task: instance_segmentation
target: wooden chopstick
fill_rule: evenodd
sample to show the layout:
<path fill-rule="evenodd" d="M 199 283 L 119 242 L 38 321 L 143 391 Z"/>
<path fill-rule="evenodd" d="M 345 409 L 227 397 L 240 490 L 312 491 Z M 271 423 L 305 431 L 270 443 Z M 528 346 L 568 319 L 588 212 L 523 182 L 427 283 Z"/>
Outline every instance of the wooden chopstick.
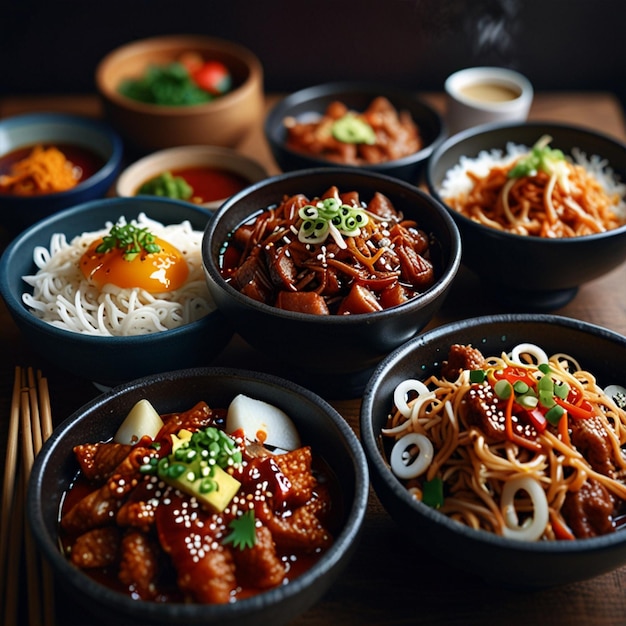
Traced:
<path fill-rule="evenodd" d="M 10 539 L 13 535 L 11 514 L 14 510 L 16 486 L 18 483 L 16 474 L 18 454 L 18 442 L 20 414 L 21 375 L 20 368 L 16 366 L 11 406 L 9 428 L 5 461 L 0 526 L 0 595 L 13 579 L 10 563 L 16 564 L 15 556 L 11 559 L 9 553 L 9 548 L 14 547 L 15 541 L 11 543 Z M 9 611 L 11 602 L 10 593 L 7 587 L 4 602 L 5 610 Z M 21 539 L 18 545 L 21 545 Z"/>
<path fill-rule="evenodd" d="M 31 367 L 26 370 L 16 366 L 11 409 L 10 429 L 7 450 L 2 506 L 2 558 L 0 565 L 6 565 L 0 572 L 0 592 L 4 591 L 4 626 L 17 625 L 18 612 L 16 602 L 19 561 L 23 544 L 26 566 L 28 601 L 28 626 L 54 626 L 54 595 L 50 570 L 37 551 L 30 531 L 25 524 L 24 505 L 27 484 L 35 457 L 52 431 L 51 409 L 47 381 L 39 372 L 35 373 Z M 18 430 L 21 431 L 21 448 L 17 448 Z M 22 463 L 18 466 L 17 457 L 21 450 Z"/>

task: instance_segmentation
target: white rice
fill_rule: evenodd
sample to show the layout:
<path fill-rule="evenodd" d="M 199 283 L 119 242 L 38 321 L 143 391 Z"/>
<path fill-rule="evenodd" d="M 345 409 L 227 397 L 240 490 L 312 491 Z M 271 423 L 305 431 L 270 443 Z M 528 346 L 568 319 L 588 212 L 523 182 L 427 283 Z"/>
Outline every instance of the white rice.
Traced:
<path fill-rule="evenodd" d="M 471 171 L 475 176 L 485 177 L 494 166 L 505 166 L 509 164 L 520 156 L 527 153 L 532 149 L 527 146 L 508 142 L 505 151 L 497 149 L 489 151 L 481 151 L 476 158 L 462 157 L 457 164 L 448 171 L 439 188 L 439 195 L 443 198 L 463 197 L 473 188 L 473 181 L 466 173 Z M 584 167 L 588 173 L 595 177 L 609 196 L 616 195 L 617 201 L 613 209 L 615 213 L 622 221 L 626 221 L 626 183 L 621 181 L 618 176 L 609 165 L 607 160 L 597 155 L 589 157 L 581 150 L 573 147 L 571 157 L 566 157 L 569 162 Z"/>

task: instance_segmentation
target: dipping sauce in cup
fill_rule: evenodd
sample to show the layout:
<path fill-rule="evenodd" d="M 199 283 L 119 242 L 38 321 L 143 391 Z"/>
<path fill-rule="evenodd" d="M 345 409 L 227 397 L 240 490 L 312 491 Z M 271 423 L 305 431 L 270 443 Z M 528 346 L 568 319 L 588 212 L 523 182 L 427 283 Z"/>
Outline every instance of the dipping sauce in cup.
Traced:
<path fill-rule="evenodd" d="M 507 121 L 526 121 L 534 93 L 531 83 L 522 75 L 517 72 L 503 68 L 491 67 L 478 67 L 461 70 L 449 76 L 445 83 L 447 111 L 446 109 L 446 119 L 450 135 L 483 123 Z"/>

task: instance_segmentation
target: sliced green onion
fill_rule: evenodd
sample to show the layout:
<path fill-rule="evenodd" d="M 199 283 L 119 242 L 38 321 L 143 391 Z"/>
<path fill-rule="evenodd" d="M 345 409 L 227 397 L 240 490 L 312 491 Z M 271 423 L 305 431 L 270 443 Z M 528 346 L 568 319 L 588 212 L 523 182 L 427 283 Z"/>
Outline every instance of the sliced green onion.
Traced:
<path fill-rule="evenodd" d="M 517 394 L 524 394 L 528 392 L 530 388 L 528 384 L 523 381 L 519 380 L 515 382 L 513 386 L 514 390 Z"/>
<path fill-rule="evenodd" d="M 487 373 L 483 370 L 469 370 L 469 379 L 471 383 L 480 383 L 484 382 Z"/>
<path fill-rule="evenodd" d="M 513 390 L 512 386 L 507 380 L 501 379 L 496 382 L 494 386 L 494 390 L 497 396 L 502 399 L 505 400 L 510 397 Z"/>
<path fill-rule="evenodd" d="M 566 411 L 560 405 L 556 404 L 546 412 L 545 417 L 552 425 L 556 426 Z"/>
<path fill-rule="evenodd" d="M 440 509 L 444 502 L 443 481 L 440 477 L 435 477 L 429 481 L 425 481 L 422 487 L 422 502 L 431 508 Z"/>

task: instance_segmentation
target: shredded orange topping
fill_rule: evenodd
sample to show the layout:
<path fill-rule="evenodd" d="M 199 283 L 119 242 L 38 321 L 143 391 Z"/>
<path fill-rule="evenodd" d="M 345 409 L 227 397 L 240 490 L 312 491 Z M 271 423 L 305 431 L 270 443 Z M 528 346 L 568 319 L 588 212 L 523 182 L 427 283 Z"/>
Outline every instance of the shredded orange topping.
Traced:
<path fill-rule="evenodd" d="M 65 191 L 72 188 L 79 182 L 81 173 L 80 169 L 67 159 L 63 153 L 55 147 L 45 148 L 38 144 L 33 149 L 29 156 L 12 165 L 10 174 L 0 175 L 0 190 L 5 193 L 10 193 L 16 195 L 30 195 L 50 193 Z"/>
<path fill-rule="evenodd" d="M 568 163 L 566 178 L 541 172 L 531 176 L 510 179 L 507 174 L 513 165 L 493 167 L 485 178 L 468 171 L 467 175 L 471 178 L 473 186 L 467 195 L 445 198 L 446 203 L 467 217 L 494 228 L 518 234 L 554 238 L 579 236 L 608 230 L 619 227 L 623 222 L 614 211 L 619 199 L 606 193 L 599 181 L 581 166 Z"/>

